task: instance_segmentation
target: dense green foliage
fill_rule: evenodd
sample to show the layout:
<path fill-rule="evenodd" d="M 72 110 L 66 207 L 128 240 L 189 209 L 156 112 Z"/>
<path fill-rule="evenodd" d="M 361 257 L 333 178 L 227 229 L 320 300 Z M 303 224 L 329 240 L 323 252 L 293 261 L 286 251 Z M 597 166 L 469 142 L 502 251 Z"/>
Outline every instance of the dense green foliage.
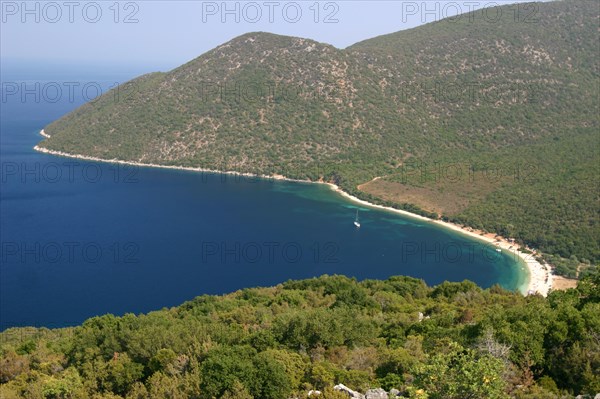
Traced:
<path fill-rule="evenodd" d="M 594 0 L 569 0 L 502 7 L 497 11 L 477 11 L 469 15 L 367 40 L 343 50 L 309 40 L 254 32 L 239 37 L 170 72 L 150 74 L 131 81 L 46 127 L 45 131 L 53 136 L 40 145 L 51 149 L 106 158 L 237 171 L 335 182 L 347 191 L 362 198 L 431 216 L 440 216 L 475 227 L 507 235 L 548 253 L 566 258 L 574 256 L 596 262 L 600 259 L 600 220 L 598 202 L 600 166 L 599 104 L 599 3 Z M 406 165 L 410 162 L 449 165 L 461 163 L 478 170 L 503 170 L 505 179 L 475 179 L 470 188 L 449 178 L 405 180 Z M 411 189 L 422 187 L 431 190 L 426 199 L 439 197 L 455 208 L 440 212 L 417 198 L 411 201 L 393 193 L 398 184 Z M 379 176 L 385 189 L 377 195 L 356 187 Z M 470 190 L 478 193 L 463 202 Z"/>
<path fill-rule="evenodd" d="M 580 261 L 573 255 L 567 259 L 556 256 L 546 255 L 542 257 L 544 261 L 554 265 L 554 274 L 565 276 L 569 278 L 579 278 L 595 272 L 598 270 L 598 266 L 590 264 L 587 260 Z"/>
<path fill-rule="evenodd" d="M 122 317 L 107 315 L 86 320 L 81 326 L 54 330 L 27 328 L 13 328 L 1 333 L 0 379 L 2 398 L 54 399 L 61 398 L 120 398 L 143 399 L 186 398 L 285 399 L 293 396 L 305 398 L 309 388 L 324 390 L 323 399 L 340 398 L 330 389 L 339 382 L 358 390 L 378 387 L 399 389 L 404 398 L 557 398 L 575 394 L 600 392 L 600 275 L 594 274 L 583 278 L 576 289 L 553 292 L 546 298 L 507 292 L 496 286 L 484 291 L 471 282 L 445 283 L 430 289 L 423 281 L 407 277 L 393 277 L 385 281 L 371 280 L 360 282 L 341 276 L 327 276 L 301 281 L 290 281 L 275 287 L 246 289 L 224 296 L 201 296 L 178 307 L 136 316 L 129 314 Z"/>

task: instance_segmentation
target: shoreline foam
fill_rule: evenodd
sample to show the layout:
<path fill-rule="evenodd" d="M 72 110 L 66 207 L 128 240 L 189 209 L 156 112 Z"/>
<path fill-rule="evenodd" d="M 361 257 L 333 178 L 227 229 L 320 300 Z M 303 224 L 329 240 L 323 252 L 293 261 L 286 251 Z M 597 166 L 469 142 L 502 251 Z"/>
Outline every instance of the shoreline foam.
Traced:
<path fill-rule="evenodd" d="M 308 180 L 292 179 L 279 175 L 268 176 L 232 171 L 223 171 L 194 167 L 172 166 L 113 159 L 106 159 L 51 150 L 36 145 L 33 149 L 39 152 L 60 156 L 98 162 L 113 163 L 137 166 L 211 173 L 235 175 L 294 182 L 324 184 L 347 199 L 367 207 L 385 210 L 438 225 L 478 240 L 494 245 L 502 250 L 507 251 L 519 258 L 518 260 L 524 265 L 528 274 L 527 284 L 523 284 L 519 289 L 525 295 L 538 293 L 546 297 L 552 286 L 552 275 L 550 266 L 541 264 L 535 259 L 536 251 L 526 248 L 531 254 L 522 252 L 520 246 L 503 237 L 462 226 L 452 223 L 429 218 L 403 210 L 393 208 L 375 204 L 362 200 L 347 193 L 334 184 L 325 182 L 316 182 Z M 46 138 L 51 138 L 42 128 L 40 135 Z"/>

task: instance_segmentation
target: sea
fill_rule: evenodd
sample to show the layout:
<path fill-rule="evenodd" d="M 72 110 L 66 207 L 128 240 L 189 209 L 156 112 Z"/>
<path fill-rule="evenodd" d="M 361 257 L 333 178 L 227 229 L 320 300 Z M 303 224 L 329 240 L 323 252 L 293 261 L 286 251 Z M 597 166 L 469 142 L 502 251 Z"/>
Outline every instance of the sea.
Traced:
<path fill-rule="evenodd" d="M 49 123 L 135 75 L 132 71 L 101 69 L 80 72 L 77 68 L 49 71 L 43 68 L 32 68 L 23 74 L 3 72 L 0 117 L 0 330 L 15 326 L 58 327 L 76 325 L 91 317 L 104 314 L 142 313 L 175 306 L 202 294 L 223 294 L 250 287 L 276 285 L 291 279 L 302 279 L 325 275 L 343 275 L 359 279 L 383 279 L 397 275 L 413 276 L 433 285 L 448 281 L 472 280 L 483 288 L 497 284 L 509 290 L 519 290 L 526 284 L 527 274 L 520 260 L 485 243 L 430 222 L 355 203 L 325 185 L 271 180 L 250 177 L 92 162 L 40 153 L 32 148 L 43 139 L 39 131 Z M 358 209 L 361 228 L 353 226 Z"/>

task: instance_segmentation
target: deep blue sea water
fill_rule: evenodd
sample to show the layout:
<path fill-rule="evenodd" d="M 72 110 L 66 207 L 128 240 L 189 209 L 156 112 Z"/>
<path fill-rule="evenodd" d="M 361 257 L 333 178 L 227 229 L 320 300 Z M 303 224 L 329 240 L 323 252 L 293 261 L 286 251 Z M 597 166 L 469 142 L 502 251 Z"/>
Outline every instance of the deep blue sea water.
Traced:
<path fill-rule="evenodd" d="M 342 274 L 360 279 L 407 275 L 422 278 L 429 284 L 469 279 L 486 288 L 497 283 L 514 290 L 523 283 L 524 276 L 519 262 L 511 256 L 498 253 L 491 247 L 457 233 L 423 221 L 357 205 L 322 185 L 284 182 L 182 171 L 87 162 L 38 153 L 31 148 L 42 139 L 38 133 L 45 125 L 84 102 L 78 95 L 74 101 L 64 98 L 55 103 L 16 96 L 2 97 L 0 136 L 1 189 L 0 194 L 0 329 L 27 325 L 55 327 L 76 324 L 94 315 L 136 313 L 177 305 L 198 295 L 227 293 L 245 287 L 273 285 L 291 279 L 307 278 L 324 274 Z M 360 210 L 362 228 L 356 229 L 353 225 L 357 206 Z"/>

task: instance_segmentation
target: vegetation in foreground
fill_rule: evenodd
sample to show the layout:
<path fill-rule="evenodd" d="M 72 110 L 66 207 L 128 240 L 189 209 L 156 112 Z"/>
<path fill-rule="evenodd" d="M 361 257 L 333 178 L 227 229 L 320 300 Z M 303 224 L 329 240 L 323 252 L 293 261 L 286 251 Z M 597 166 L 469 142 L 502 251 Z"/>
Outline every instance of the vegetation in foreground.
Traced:
<path fill-rule="evenodd" d="M 309 389 L 321 389 L 323 399 L 342 398 L 330 388 L 339 382 L 360 391 L 375 387 L 399 390 L 403 398 L 559 398 L 600 392 L 600 273 L 582 278 L 576 289 L 553 292 L 546 298 L 508 292 L 496 286 L 483 291 L 470 281 L 427 287 L 423 281 L 407 277 L 393 277 L 385 281 L 369 280 L 359 282 L 342 276 L 328 276 L 300 281 L 289 281 L 276 287 L 246 289 L 224 296 L 201 296 L 180 306 L 137 316 L 130 314 L 120 317 L 109 315 L 91 318 L 78 327 L 58 329 L 13 328 L 1 333 L 0 381 L 2 398 L 57 399 L 93 398 L 97 399 L 196 398 L 274 399 L 305 398 Z"/>

